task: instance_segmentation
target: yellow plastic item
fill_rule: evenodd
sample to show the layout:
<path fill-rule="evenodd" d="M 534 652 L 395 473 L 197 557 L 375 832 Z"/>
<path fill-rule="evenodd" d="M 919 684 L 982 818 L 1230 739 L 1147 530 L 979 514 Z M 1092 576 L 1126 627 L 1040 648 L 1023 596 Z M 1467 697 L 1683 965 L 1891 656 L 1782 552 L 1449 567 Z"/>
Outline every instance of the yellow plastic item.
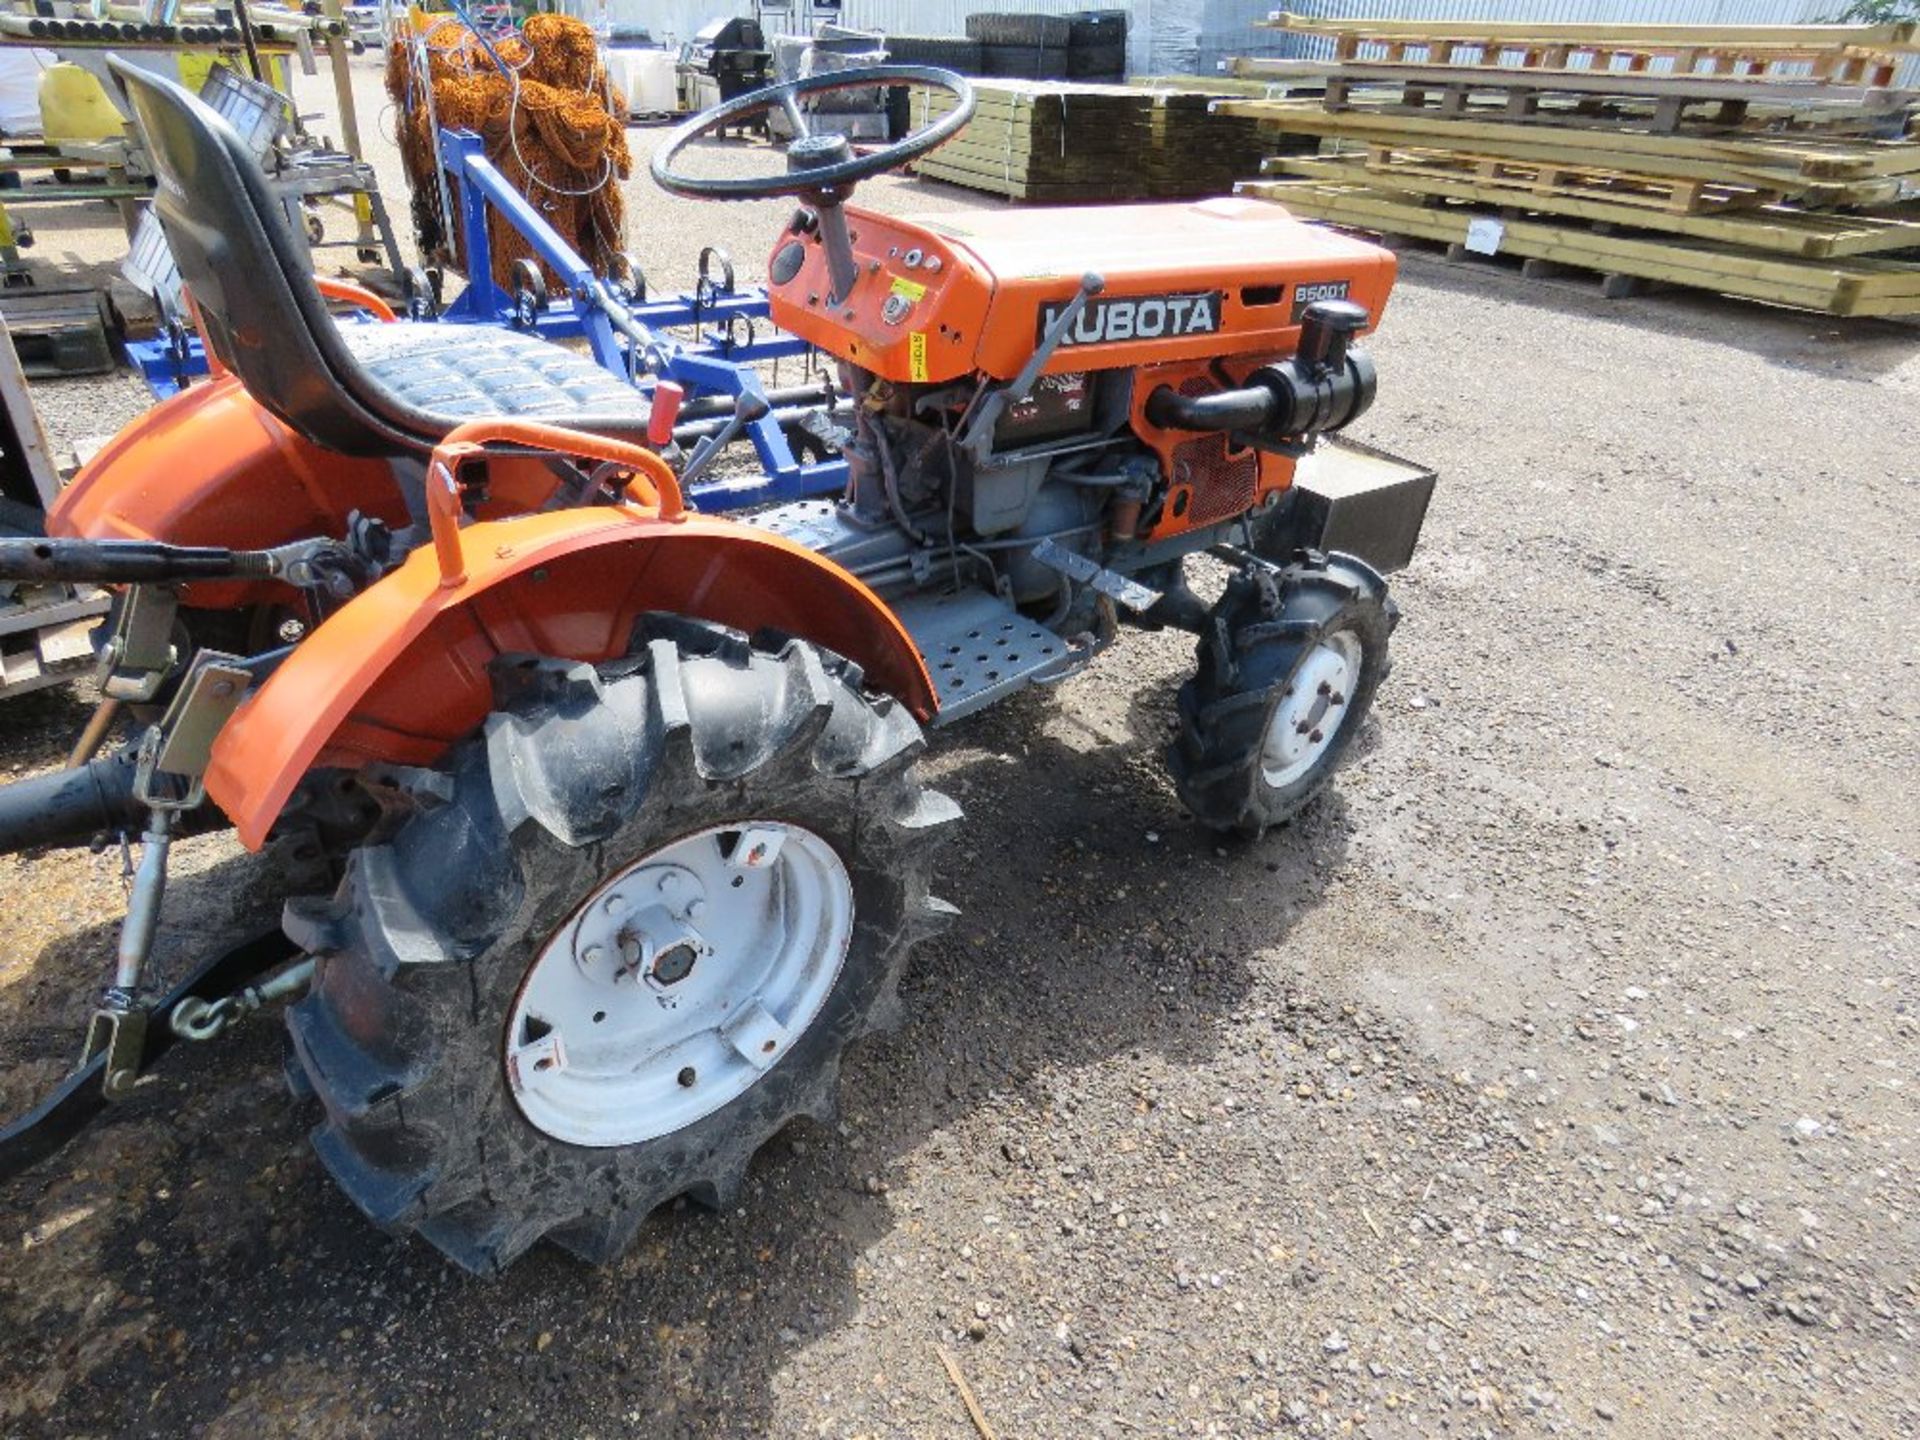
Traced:
<path fill-rule="evenodd" d="M 183 87 L 196 95 L 201 92 L 214 66 L 223 62 L 233 69 L 235 62 L 231 55 L 223 56 L 219 51 L 180 51 L 176 57 L 179 80 Z M 285 95 L 291 95 L 289 57 L 284 55 L 262 55 L 262 62 L 266 70 L 265 82 Z"/>
<path fill-rule="evenodd" d="M 442 24 L 450 22 L 465 30 L 465 23 L 456 12 L 449 10 L 433 10 L 418 4 L 409 7 L 404 22 L 417 35 L 429 34 Z"/>
<path fill-rule="evenodd" d="M 125 122 L 111 102 L 99 80 L 90 72 L 70 62 L 57 62 L 43 71 L 37 91 L 44 138 L 48 143 L 95 142 L 121 136 Z"/>

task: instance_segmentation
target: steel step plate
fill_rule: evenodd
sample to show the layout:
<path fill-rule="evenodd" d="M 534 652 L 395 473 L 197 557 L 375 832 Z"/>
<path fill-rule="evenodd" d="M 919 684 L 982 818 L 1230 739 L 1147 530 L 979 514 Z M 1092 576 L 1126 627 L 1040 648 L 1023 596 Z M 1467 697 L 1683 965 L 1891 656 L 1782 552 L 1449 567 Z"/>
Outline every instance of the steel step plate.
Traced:
<path fill-rule="evenodd" d="M 919 648 L 940 703 L 936 726 L 966 717 L 1030 682 L 1062 678 L 1084 663 L 1085 655 L 990 592 L 974 589 L 955 593 L 916 595 L 897 604 L 896 614 Z M 783 505 L 743 517 L 746 523 L 772 531 L 820 552 L 859 543 L 862 532 L 846 523 L 833 499 L 813 499 Z"/>
<path fill-rule="evenodd" d="M 941 705 L 934 724 L 949 724 L 981 709 L 1034 680 L 1059 678 L 1078 666 L 1078 655 L 1060 637 L 1018 613 L 1010 604 L 984 591 L 973 590 L 944 595 L 920 596 L 902 603 L 896 612 L 921 652 Z"/>

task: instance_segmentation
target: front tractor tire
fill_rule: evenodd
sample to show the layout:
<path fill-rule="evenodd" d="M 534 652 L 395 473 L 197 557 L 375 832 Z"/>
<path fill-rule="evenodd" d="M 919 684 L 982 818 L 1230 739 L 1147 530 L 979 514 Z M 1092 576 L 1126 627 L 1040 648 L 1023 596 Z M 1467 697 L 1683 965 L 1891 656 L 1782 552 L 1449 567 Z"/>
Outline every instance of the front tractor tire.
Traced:
<path fill-rule="evenodd" d="M 418 811 L 388 842 L 360 849 L 328 906 L 290 913 L 289 930 L 322 956 L 311 993 L 288 1013 L 295 1063 L 326 1111 L 312 1139 L 323 1162 L 359 1207 L 389 1231 L 417 1233 L 471 1272 L 496 1273 L 543 1237 L 596 1264 L 617 1258 L 653 1209 L 684 1194 L 716 1208 L 735 1197 L 754 1152 L 797 1116 L 831 1119 L 844 1048 L 897 1011 L 896 986 L 909 949 L 952 913 L 927 893 L 931 850 L 959 809 L 915 778 L 921 727 L 893 701 L 866 696 L 856 667 L 798 640 L 771 649 L 695 621 L 649 620 L 633 657 L 597 667 L 556 661 L 503 661 L 496 671 L 496 709 L 480 736 L 454 752 L 434 789 L 443 802 Z"/>
<path fill-rule="evenodd" d="M 1361 727 L 1386 668 L 1393 618 L 1383 579 L 1351 556 L 1300 552 L 1289 565 L 1248 564 L 1233 576 L 1201 632 L 1196 673 L 1178 692 L 1179 735 L 1168 756 L 1179 796 L 1190 811 L 1209 828 L 1253 838 L 1292 818 L 1325 787 Z"/>

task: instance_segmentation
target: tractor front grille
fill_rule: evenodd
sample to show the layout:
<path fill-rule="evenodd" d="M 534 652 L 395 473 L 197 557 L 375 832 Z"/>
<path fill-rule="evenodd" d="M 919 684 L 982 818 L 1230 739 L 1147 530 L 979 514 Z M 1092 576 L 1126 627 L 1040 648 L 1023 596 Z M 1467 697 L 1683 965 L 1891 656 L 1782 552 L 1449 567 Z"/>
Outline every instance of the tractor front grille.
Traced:
<path fill-rule="evenodd" d="M 1190 528 L 1198 528 L 1231 518 L 1250 508 L 1256 496 L 1259 468 L 1258 453 L 1248 448 L 1234 452 L 1227 435 L 1204 435 L 1178 444 L 1173 451 L 1173 479 L 1192 488 L 1185 518 Z M 1195 376 L 1180 384 L 1181 393 L 1190 397 L 1211 393 L 1217 387 L 1204 376 Z"/>

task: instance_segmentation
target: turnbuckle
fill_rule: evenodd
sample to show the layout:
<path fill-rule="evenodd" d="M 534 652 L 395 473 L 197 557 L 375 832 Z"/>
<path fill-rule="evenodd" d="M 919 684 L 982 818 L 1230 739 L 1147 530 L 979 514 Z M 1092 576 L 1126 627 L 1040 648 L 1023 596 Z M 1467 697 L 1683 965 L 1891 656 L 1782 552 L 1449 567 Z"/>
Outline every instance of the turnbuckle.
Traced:
<path fill-rule="evenodd" d="M 204 774 L 215 738 L 247 693 L 252 675 L 232 657 L 207 650 L 196 657 L 161 723 L 148 729 L 137 748 L 134 795 L 148 810 L 140 862 L 133 874 L 126 914 L 121 924 L 114 975 L 88 1025 L 81 1060 L 82 1065 L 104 1056 L 102 1090 L 108 1100 L 126 1099 L 137 1083 L 146 1046 L 149 1012 L 138 1000 L 140 984 L 154 943 L 163 905 L 175 815 L 198 806 L 204 798 Z"/>
<path fill-rule="evenodd" d="M 132 884 L 127 913 L 121 926 L 114 981 L 103 990 L 101 1004 L 90 1019 L 81 1058 L 82 1066 L 104 1054 L 103 1091 L 110 1101 L 130 1096 L 139 1077 L 147 1024 L 147 1012 L 137 1004 L 137 989 L 156 934 L 164 893 L 174 811 L 166 808 L 152 808 L 143 841 L 143 853 Z"/>

